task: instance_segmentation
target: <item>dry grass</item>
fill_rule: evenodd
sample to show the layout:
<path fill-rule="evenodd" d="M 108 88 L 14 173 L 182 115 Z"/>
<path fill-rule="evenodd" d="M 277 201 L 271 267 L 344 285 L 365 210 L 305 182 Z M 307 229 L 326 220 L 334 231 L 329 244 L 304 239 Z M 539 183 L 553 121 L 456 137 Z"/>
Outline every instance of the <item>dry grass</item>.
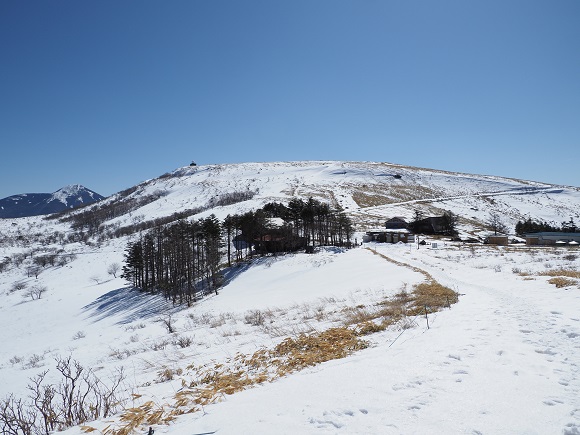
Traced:
<path fill-rule="evenodd" d="M 553 277 L 548 281 L 549 283 L 554 285 L 558 288 L 561 288 L 573 286 L 577 284 L 577 281 L 575 280 L 563 277 Z"/>
<path fill-rule="evenodd" d="M 352 185 L 352 197 L 359 207 L 364 208 L 384 205 L 401 202 L 416 200 L 424 200 L 431 203 L 432 199 L 441 195 L 438 192 L 423 186 L 417 185 L 379 184 L 381 185 L 367 185 L 362 190 L 360 185 Z"/>
<path fill-rule="evenodd" d="M 449 307 L 458 301 L 458 293 L 436 281 L 429 273 L 421 269 L 399 261 L 392 259 L 369 248 L 366 249 L 390 262 L 402 267 L 406 267 L 414 271 L 422 274 L 426 279 L 426 281 L 415 285 L 411 293 L 404 291 L 397 295 L 391 302 L 393 308 L 398 304 L 403 315 L 417 315 L 426 311 L 433 312 L 445 307 Z"/>
<path fill-rule="evenodd" d="M 442 285 L 434 280 L 430 280 L 430 281 L 418 284 L 414 288 L 412 293 L 411 312 L 415 312 L 417 309 L 422 310 L 427 307 L 428 311 L 433 312 L 445 307 L 449 307 L 458 301 L 458 294 L 454 291 Z"/>
<path fill-rule="evenodd" d="M 538 273 L 539 276 L 564 277 L 580 279 L 580 271 L 576 270 L 566 269 L 557 269 L 555 270 L 551 270 Z"/>
<path fill-rule="evenodd" d="M 353 329 L 344 327 L 334 328 L 311 334 L 300 334 L 295 337 L 288 337 L 272 349 L 260 349 L 250 356 L 241 353 L 222 364 L 215 363 L 203 366 L 188 366 L 192 379 L 188 381 L 182 378 L 182 388 L 175 394 L 173 404 L 158 405 L 149 400 L 141 405 L 125 410 L 121 417 L 121 427 L 116 428 L 109 425 L 102 433 L 106 435 L 128 435 L 136 432 L 145 425 L 168 424 L 180 415 L 199 411 L 202 407 L 218 401 L 223 397 L 265 382 L 269 382 L 311 366 L 335 359 L 343 358 L 357 351 L 368 347 L 368 343 L 359 337 L 385 329 L 380 325 L 375 325 L 370 322 Z M 181 371 L 167 369 L 159 373 L 160 380 L 170 380 Z"/>
<path fill-rule="evenodd" d="M 352 196 L 357 205 L 362 208 L 372 207 L 384 205 L 394 202 L 391 198 L 383 194 L 375 194 L 359 191 L 354 192 Z"/>

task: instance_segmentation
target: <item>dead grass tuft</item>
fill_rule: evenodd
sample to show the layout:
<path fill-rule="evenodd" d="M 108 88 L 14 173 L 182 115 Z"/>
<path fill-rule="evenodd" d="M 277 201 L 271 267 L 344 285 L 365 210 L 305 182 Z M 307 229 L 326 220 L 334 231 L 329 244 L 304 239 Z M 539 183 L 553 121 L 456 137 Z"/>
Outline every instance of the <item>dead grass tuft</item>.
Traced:
<path fill-rule="evenodd" d="M 433 312 L 445 307 L 449 307 L 458 301 L 458 296 L 456 292 L 447 287 L 442 285 L 436 281 L 432 280 L 415 285 L 412 293 L 413 299 L 411 303 L 412 309 L 418 307 L 422 309 L 427 306 L 429 311 Z"/>
<path fill-rule="evenodd" d="M 393 323 L 385 320 L 378 324 L 372 321 L 368 321 L 358 325 L 355 331 L 358 336 L 364 336 L 379 332 L 386 330 L 386 328 Z"/>
<path fill-rule="evenodd" d="M 558 288 L 561 288 L 573 286 L 577 284 L 577 281 L 575 280 L 563 277 L 553 277 L 548 281 L 549 283 L 554 285 Z"/>
<path fill-rule="evenodd" d="M 576 270 L 568 269 L 554 269 L 556 270 L 551 270 L 538 273 L 539 276 L 564 277 L 580 279 L 580 271 Z"/>
<path fill-rule="evenodd" d="M 310 335 L 302 334 L 295 338 L 287 338 L 275 347 L 271 355 L 277 367 L 277 372 L 278 376 L 283 376 L 302 369 L 306 367 L 316 365 L 320 363 L 335 359 L 343 358 L 358 350 L 368 347 L 368 343 L 359 338 L 356 331 L 345 327 L 340 327 L 336 328 L 332 328 L 322 332 Z"/>
<path fill-rule="evenodd" d="M 449 307 L 453 304 L 458 302 L 458 293 L 436 281 L 429 273 L 421 269 L 399 261 L 392 259 L 369 248 L 368 250 L 392 263 L 402 267 L 406 267 L 425 276 L 426 281 L 415 285 L 412 292 L 408 293 L 404 290 L 397 294 L 391 303 L 395 307 L 397 303 L 402 315 L 414 315 L 423 314 L 426 306 L 428 312 L 434 312 L 445 307 Z"/>

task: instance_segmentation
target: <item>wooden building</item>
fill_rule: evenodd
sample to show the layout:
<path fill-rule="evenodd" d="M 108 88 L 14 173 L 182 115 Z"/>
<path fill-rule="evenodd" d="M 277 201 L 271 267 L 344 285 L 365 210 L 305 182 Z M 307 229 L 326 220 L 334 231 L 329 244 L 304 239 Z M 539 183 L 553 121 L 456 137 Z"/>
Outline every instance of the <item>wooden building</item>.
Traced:
<path fill-rule="evenodd" d="M 507 246 L 509 242 L 508 236 L 506 235 L 491 235 L 487 237 L 486 238 L 484 243 L 488 244 L 495 245 Z"/>
<path fill-rule="evenodd" d="M 539 232 L 537 233 L 533 233 L 525 234 L 526 244 L 532 246 L 568 246 L 572 247 L 580 245 L 580 232 L 569 233 L 561 232 Z"/>
<path fill-rule="evenodd" d="M 409 230 L 405 229 L 379 229 L 367 231 L 363 238 L 363 242 L 370 242 L 372 241 L 382 243 L 413 243 L 415 240 L 415 236 Z"/>

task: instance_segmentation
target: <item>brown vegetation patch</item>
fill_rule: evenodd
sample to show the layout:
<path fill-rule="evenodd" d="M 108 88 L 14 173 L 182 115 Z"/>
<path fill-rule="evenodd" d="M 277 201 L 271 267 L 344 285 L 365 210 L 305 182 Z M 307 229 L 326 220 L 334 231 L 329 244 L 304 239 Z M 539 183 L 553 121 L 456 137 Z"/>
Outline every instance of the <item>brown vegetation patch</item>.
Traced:
<path fill-rule="evenodd" d="M 549 283 L 554 285 L 558 288 L 561 288 L 573 286 L 577 284 L 578 283 L 574 280 L 568 278 L 562 277 L 553 277 L 548 281 Z"/>
<path fill-rule="evenodd" d="M 580 279 L 580 271 L 568 269 L 558 269 L 554 270 L 551 270 L 538 273 L 538 275 L 543 276 L 560 277 L 564 277 Z"/>
<path fill-rule="evenodd" d="M 439 197 L 440 193 L 432 189 L 418 185 L 380 184 L 372 184 L 361 187 L 360 185 L 352 185 L 352 196 L 357 205 L 362 208 L 378 206 L 402 202 L 417 200 L 429 200 Z"/>
<path fill-rule="evenodd" d="M 444 307 L 449 307 L 458 301 L 458 293 L 436 281 L 428 272 L 414 266 L 393 259 L 367 247 L 368 250 L 386 260 L 402 267 L 406 267 L 425 276 L 426 281 L 415 285 L 411 293 L 403 292 L 399 294 L 391 301 L 391 305 L 398 301 L 398 306 L 401 307 L 405 315 L 415 315 L 424 313 L 425 311 L 434 312 Z"/>
<path fill-rule="evenodd" d="M 414 288 L 412 293 L 411 312 L 419 311 L 420 312 L 426 308 L 429 312 L 433 312 L 445 307 L 449 307 L 458 301 L 458 293 L 447 287 L 442 285 L 433 279 L 426 282 L 417 284 Z"/>

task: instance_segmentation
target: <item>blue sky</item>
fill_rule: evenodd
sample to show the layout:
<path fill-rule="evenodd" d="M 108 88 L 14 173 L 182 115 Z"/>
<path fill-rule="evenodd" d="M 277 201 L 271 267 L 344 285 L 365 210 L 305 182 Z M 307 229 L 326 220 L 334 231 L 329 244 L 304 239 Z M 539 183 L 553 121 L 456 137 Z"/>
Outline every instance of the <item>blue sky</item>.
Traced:
<path fill-rule="evenodd" d="M 106 196 L 194 161 L 200 164 L 257 161 L 316 160 L 382 161 L 455 171 L 506 176 L 580 186 L 580 4 L 577 0 L 545 1 L 526 0 L 446 1 L 359 0 L 225 1 L 51 1 L 7 0 L 0 2 L 0 198 L 24 192 L 52 192 L 65 185 L 79 183 Z"/>

